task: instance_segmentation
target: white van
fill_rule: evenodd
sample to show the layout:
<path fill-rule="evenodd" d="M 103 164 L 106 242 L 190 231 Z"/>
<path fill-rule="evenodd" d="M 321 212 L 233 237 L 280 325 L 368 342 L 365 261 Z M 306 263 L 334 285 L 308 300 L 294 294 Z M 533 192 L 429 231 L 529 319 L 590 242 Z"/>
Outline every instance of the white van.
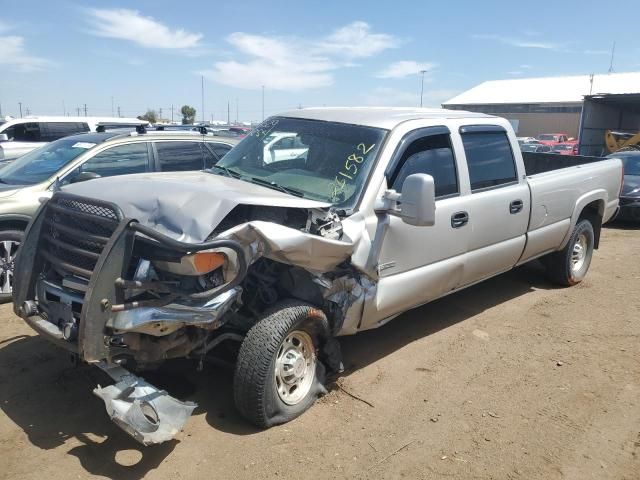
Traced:
<path fill-rule="evenodd" d="M 88 132 L 95 132 L 98 124 L 115 127 L 122 126 L 147 125 L 149 122 L 133 118 L 103 117 L 40 116 L 30 116 L 17 119 L 4 120 L 0 119 L 0 161 L 12 160 L 30 151 L 47 143 L 69 135 Z"/>

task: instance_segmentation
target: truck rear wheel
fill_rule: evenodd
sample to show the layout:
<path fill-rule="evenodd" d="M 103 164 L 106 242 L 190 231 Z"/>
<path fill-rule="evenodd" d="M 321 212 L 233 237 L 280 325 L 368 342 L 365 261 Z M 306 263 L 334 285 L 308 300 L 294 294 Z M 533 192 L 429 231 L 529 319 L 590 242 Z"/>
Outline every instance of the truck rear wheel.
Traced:
<path fill-rule="evenodd" d="M 583 219 L 578 222 L 567 244 L 561 251 L 555 252 L 547 256 L 544 260 L 548 275 L 551 280 L 556 283 L 563 286 L 572 286 L 581 282 L 585 277 L 589 268 L 594 249 L 594 231 L 591 223 L 588 219 Z"/>
<path fill-rule="evenodd" d="M 258 427 L 265 428 L 290 421 L 306 411 L 325 390 L 323 385 L 324 377 L 324 368 L 318 357 L 318 351 L 329 331 L 328 322 L 323 312 L 305 303 L 294 301 L 288 301 L 280 304 L 262 317 L 249 331 L 241 346 L 235 370 L 234 381 L 234 396 L 236 407 L 243 416 Z"/>

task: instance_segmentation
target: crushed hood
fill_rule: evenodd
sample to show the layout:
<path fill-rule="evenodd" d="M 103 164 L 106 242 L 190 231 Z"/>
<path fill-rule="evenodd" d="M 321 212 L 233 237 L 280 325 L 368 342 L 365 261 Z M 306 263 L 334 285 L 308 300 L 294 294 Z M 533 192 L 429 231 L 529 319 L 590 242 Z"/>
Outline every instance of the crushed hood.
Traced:
<path fill-rule="evenodd" d="M 328 208 L 330 204 L 301 198 L 258 185 L 237 179 L 204 172 L 168 172 L 131 175 L 97 179 L 62 187 L 65 192 L 110 202 L 119 206 L 126 217 L 153 228 L 180 241 L 195 243 L 203 242 L 232 209 L 239 204 L 311 209 L 316 208 Z"/>

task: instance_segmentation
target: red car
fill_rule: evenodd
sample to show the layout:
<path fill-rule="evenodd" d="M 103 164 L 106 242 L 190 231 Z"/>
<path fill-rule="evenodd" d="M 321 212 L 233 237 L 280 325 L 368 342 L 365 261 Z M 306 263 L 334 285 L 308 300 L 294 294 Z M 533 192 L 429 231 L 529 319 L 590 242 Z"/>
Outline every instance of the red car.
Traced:
<path fill-rule="evenodd" d="M 547 133 L 538 135 L 537 139 L 540 143 L 551 146 L 556 145 L 561 143 L 565 143 L 569 141 L 569 136 L 565 133 Z"/>

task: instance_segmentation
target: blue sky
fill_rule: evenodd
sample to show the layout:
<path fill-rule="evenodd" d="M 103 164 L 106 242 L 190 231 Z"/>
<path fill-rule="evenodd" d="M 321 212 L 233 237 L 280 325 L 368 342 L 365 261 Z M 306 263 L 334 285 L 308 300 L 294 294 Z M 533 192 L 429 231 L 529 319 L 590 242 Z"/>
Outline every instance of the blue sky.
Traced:
<path fill-rule="evenodd" d="M 261 89 L 264 84 L 266 115 L 303 105 L 383 105 L 416 106 L 419 102 L 421 68 L 426 70 L 424 105 L 433 106 L 485 80 L 537 76 L 603 73 L 608 70 L 612 43 L 616 41 L 615 72 L 640 71 L 640 35 L 624 18 L 637 10 L 636 2 L 619 1 L 611 8 L 602 3 L 570 1 L 560 2 L 457 2 L 398 1 L 393 2 L 349 1 L 296 2 L 275 0 L 258 2 L 249 0 L 218 2 L 110 1 L 91 2 L 2 0 L 0 8 L 0 101 L 3 115 L 18 113 L 18 102 L 36 114 L 63 114 L 87 103 L 89 115 L 111 115 L 112 102 L 126 117 L 141 114 L 148 108 L 163 109 L 163 117 L 169 117 L 171 105 L 192 104 L 198 111 L 198 119 L 202 118 L 200 93 L 201 75 L 205 76 L 205 118 L 226 119 L 228 101 L 231 105 L 231 119 L 235 119 L 237 101 L 240 120 L 261 120 Z"/>

